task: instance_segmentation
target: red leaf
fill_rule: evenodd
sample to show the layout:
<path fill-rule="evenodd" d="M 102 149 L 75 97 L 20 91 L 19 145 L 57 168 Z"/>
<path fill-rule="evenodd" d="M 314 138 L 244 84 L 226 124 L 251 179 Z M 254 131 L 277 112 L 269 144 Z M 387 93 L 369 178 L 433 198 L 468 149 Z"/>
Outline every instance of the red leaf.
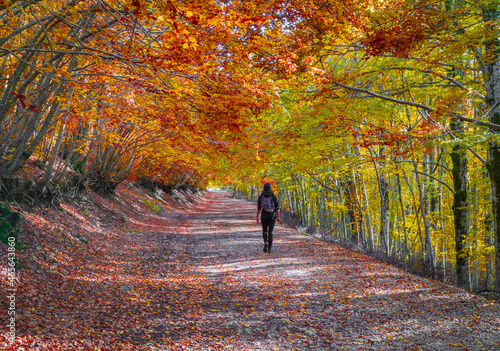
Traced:
<path fill-rule="evenodd" d="M 11 94 L 15 95 L 20 101 L 23 108 L 26 108 L 26 105 L 24 100 L 26 97 L 25 95 L 18 93 L 14 91 L 11 91 Z"/>

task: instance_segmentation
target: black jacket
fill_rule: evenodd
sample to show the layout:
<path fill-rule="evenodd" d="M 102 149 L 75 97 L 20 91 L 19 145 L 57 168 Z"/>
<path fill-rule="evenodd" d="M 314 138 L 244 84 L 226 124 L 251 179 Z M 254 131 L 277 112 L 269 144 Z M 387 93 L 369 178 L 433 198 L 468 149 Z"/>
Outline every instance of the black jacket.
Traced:
<path fill-rule="evenodd" d="M 263 196 L 272 196 L 274 202 L 275 208 L 275 213 L 277 209 L 278 211 L 279 209 L 279 203 L 278 199 L 271 190 L 267 191 L 263 191 L 259 197 L 258 198 L 257 202 L 258 210 L 262 210 L 262 208 L 261 201 Z M 266 213 L 268 212 L 262 211 L 262 216 L 270 215 L 268 216 L 274 216 L 274 212 L 273 214 L 270 214 Z"/>

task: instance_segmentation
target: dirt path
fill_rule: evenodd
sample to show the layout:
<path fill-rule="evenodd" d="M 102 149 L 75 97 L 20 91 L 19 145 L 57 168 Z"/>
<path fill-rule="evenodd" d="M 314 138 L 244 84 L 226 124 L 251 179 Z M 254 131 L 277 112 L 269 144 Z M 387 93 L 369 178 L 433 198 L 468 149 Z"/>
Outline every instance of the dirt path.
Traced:
<path fill-rule="evenodd" d="M 254 223 L 255 209 L 253 203 L 232 199 L 222 193 L 209 193 L 197 211 L 179 221 L 180 229 L 178 233 L 156 238 L 179 243 L 170 257 L 182 257 L 173 270 L 168 258 L 157 273 L 170 282 L 153 292 L 157 312 L 150 315 L 150 325 L 157 336 L 153 338 L 158 343 L 165 342 L 169 347 L 191 349 L 224 349 L 272 350 L 276 349 L 325 350 L 500 350 L 500 306 L 440 283 L 407 274 L 391 266 L 377 262 L 357 253 L 324 243 L 311 237 L 298 235 L 294 230 L 279 225 L 276 230 L 274 249 L 272 254 L 263 253 L 259 226 Z M 166 258 L 152 251 L 146 252 L 144 258 L 145 266 Z"/>
<path fill-rule="evenodd" d="M 145 201 L 136 186 L 123 187 L 114 202 L 102 202 L 96 197 L 77 206 L 65 206 L 65 211 L 54 211 L 32 216 L 33 233 L 29 239 L 33 241 L 23 255 L 27 269 L 23 271 L 17 297 L 17 344 L 5 344 L 5 332 L 0 328 L 0 349 L 25 350 L 357 350 L 500 350 L 500 306 L 455 288 L 412 275 L 364 256 L 297 233 L 294 229 L 277 225 L 272 254 L 263 253 L 260 226 L 255 223 L 255 205 L 251 202 L 233 199 L 227 193 L 209 192 L 201 199 L 182 208 L 172 208 L 160 216 L 141 206 Z M 76 238 L 77 230 L 88 239 L 84 245 Z M 1 328 L 5 327 L 7 314 L 0 314 Z M 108 213 L 109 221 L 103 221 L 95 216 Z"/>

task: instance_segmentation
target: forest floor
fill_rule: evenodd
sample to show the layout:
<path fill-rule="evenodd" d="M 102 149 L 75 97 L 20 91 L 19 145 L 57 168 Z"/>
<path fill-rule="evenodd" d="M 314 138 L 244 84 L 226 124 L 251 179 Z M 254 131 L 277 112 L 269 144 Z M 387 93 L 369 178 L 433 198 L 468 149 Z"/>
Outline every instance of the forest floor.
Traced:
<path fill-rule="evenodd" d="M 360 350 L 500 350 L 500 305 L 451 286 L 410 274 L 361 254 L 300 234 L 292 227 L 277 225 L 272 253 L 264 253 L 259 225 L 255 222 L 256 204 L 231 198 L 227 192 L 206 192 L 201 195 L 178 194 L 175 201 L 166 196 L 162 199 L 130 183 L 119 187 L 117 195 L 103 199 L 90 191 L 78 201 L 63 205 L 58 209 L 22 209 L 24 221 L 21 238 L 25 248 L 16 252 L 22 266 L 15 283 L 15 343 L 10 343 L 7 335 L 9 296 L 4 259 L 0 264 L 1 275 L 0 350 Z M 5 245 L 1 244 L 3 257 L 7 257 Z"/>

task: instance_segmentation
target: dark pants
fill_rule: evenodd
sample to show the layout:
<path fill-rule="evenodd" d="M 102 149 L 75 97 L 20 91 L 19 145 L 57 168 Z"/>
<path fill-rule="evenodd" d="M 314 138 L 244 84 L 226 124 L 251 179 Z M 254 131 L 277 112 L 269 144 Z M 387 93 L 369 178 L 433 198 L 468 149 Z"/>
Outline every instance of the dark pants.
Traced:
<path fill-rule="evenodd" d="M 275 225 L 276 219 L 277 218 L 272 215 L 267 215 L 267 213 L 263 213 L 261 219 L 262 226 L 263 230 L 263 238 L 265 243 L 268 243 L 268 247 L 271 248 L 273 240 L 273 230 Z"/>

